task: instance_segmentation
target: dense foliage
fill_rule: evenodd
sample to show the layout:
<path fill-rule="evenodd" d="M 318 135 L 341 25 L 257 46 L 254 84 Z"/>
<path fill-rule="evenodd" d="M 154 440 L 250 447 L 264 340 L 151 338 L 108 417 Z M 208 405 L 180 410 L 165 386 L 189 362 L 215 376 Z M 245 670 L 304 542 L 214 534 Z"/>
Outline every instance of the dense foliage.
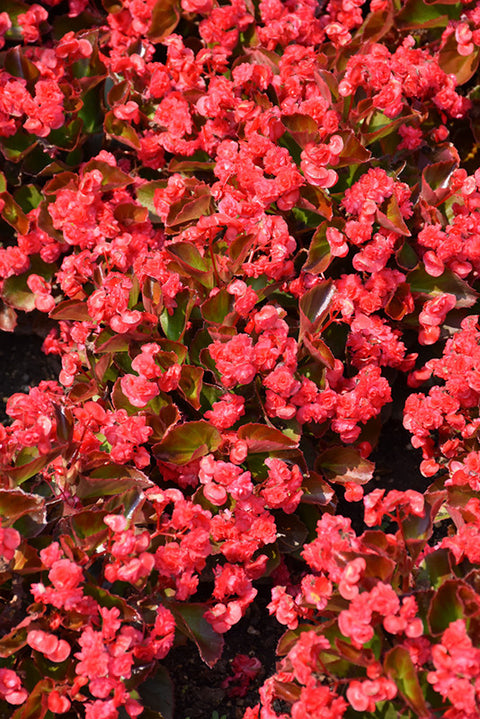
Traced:
<path fill-rule="evenodd" d="M 480 266 L 480 172 L 474 162 L 480 131 L 480 88 L 475 79 L 480 56 L 480 3 L 429 0 L 220 0 L 46 0 L 41 4 L 4 0 L 0 17 L 0 117 L 1 330 L 14 332 L 19 312 L 28 313 L 45 333 L 44 350 L 61 358 L 60 377 L 8 399 L 9 425 L 0 425 L 0 715 L 17 719 L 64 717 L 169 719 L 170 683 L 161 661 L 183 634 L 195 643 L 205 663 L 213 667 L 222 653 L 223 635 L 245 615 L 263 584 L 271 588 L 270 612 L 287 628 L 278 648 L 279 664 L 244 719 L 357 717 L 474 719 L 480 715 L 480 340 L 478 291 Z M 422 449 L 426 493 L 408 485 L 388 492 L 375 486 L 373 454 L 390 405 L 401 412 L 414 446 Z M 234 681 L 242 687 L 259 671 L 254 658 L 238 657 Z M 349 503 L 363 503 L 363 529 L 349 519 Z"/>

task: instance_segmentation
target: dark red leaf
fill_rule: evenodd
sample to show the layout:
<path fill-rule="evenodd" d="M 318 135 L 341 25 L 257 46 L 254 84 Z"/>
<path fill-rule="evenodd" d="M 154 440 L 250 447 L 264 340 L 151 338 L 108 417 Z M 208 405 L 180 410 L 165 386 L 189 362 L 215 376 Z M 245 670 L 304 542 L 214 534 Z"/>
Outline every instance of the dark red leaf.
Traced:
<path fill-rule="evenodd" d="M 314 333 L 320 327 L 328 312 L 332 300 L 335 293 L 335 287 L 331 280 L 326 280 L 317 284 L 309 290 L 301 297 L 299 302 L 300 322 L 299 341 L 303 341 L 303 337 L 306 332 Z"/>
<path fill-rule="evenodd" d="M 303 345 L 313 359 L 321 365 L 333 370 L 335 364 L 335 357 L 329 348 L 321 338 L 312 336 L 309 332 L 306 332 L 303 338 Z"/>

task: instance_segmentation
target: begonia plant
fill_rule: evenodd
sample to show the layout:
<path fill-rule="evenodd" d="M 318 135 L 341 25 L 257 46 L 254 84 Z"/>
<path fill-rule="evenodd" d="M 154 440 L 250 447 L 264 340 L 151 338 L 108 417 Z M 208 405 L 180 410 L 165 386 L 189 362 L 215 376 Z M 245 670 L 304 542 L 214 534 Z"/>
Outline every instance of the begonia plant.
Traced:
<path fill-rule="evenodd" d="M 61 717 L 173 719 L 170 678 L 161 660 L 184 638 L 213 669 L 222 654 L 225 634 L 252 610 L 261 589 L 270 591 L 269 613 L 284 627 L 275 674 L 266 678 L 244 719 L 431 718 L 474 719 L 480 715 L 480 301 L 480 173 L 476 163 L 480 129 L 480 4 L 476 1 L 382 0 L 45 0 L 41 3 L 3 0 L 0 15 L 0 303 L 0 329 L 12 333 L 21 319 L 42 334 L 44 351 L 62 362 L 59 376 L 7 399 L 8 422 L 0 426 L 0 716 L 22 719 Z M 375 453 L 392 406 L 422 453 L 423 488 L 410 483 L 386 491 L 377 481 Z M 225 686 L 241 697 L 260 672 L 259 660 L 239 654 Z"/>

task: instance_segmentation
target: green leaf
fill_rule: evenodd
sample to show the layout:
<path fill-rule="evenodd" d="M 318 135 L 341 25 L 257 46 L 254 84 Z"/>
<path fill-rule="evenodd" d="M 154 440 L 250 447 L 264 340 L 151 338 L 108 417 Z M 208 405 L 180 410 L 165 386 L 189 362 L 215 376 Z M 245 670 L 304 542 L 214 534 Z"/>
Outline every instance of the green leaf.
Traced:
<path fill-rule="evenodd" d="M 144 473 L 137 469 L 130 467 L 116 464 L 112 462 L 92 470 L 88 475 L 81 476 L 77 486 L 77 496 L 81 499 L 89 499 L 108 496 L 115 496 L 132 489 L 136 489 L 140 494 L 143 489 L 152 488 L 153 484 Z"/>
<path fill-rule="evenodd" d="M 182 465 L 217 450 L 223 440 L 220 433 L 215 427 L 204 420 L 189 422 L 174 427 L 168 431 L 162 441 L 153 447 L 153 451 L 156 458 L 167 462 Z"/>
<path fill-rule="evenodd" d="M 98 77 L 98 81 L 86 91 L 82 92 L 81 99 L 83 104 L 76 116 L 82 121 L 84 132 L 88 135 L 92 135 L 96 133 L 103 132 L 103 124 L 102 99 L 104 95 L 104 80 Z"/>
<path fill-rule="evenodd" d="M 86 476 L 81 477 L 77 485 L 77 495 L 81 500 L 112 496 L 116 496 L 128 490 L 135 488 L 138 484 L 135 479 L 131 479 L 126 477 L 121 477 L 113 479 L 97 479 L 93 480 Z"/>
<path fill-rule="evenodd" d="M 172 403 L 173 404 L 166 405 L 156 412 L 148 415 L 148 425 L 154 430 L 149 440 L 153 443 L 159 442 L 164 436 L 168 428 L 172 426 L 178 422 L 180 418 L 180 414 L 176 405 Z"/>
<path fill-rule="evenodd" d="M 407 512 L 406 517 L 404 512 L 400 509 L 399 516 L 399 524 L 409 552 L 414 559 L 416 559 L 427 543 L 432 533 L 432 506 L 427 502 L 425 502 L 424 509 L 424 516 L 417 516 Z"/>
<path fill-rule="evenodd" d="M 18 23 L 18 15 L 26 13 L 29 9 L 30 6 L 19 0 L 2 0 L 1 10 L 7 12 L 7 13 L 12 24 L 12 27 L 8 29 L 5 35 L 6 39 L 22 43 L 23 39 L 23 34 L 21 28 Z"/>
<path fill-rule="evenodd" d="M 435 636 L 444 632 L 453 621 L 464 618 L 464 609 L 463 604 L 459 596 L 459 588 L 464 583 L 457 579 L 449 579 L 443 583 L 435 593 L 431 601 L 428 611 L 427 618 L 430 630 Z"/>
<path fill-rule="evenodd" d="M 107 510 L 96 510 L 89 509 L 84 511 L 80 511 L 71 518 L 71 525 L 75 533 L 80 539 L 84 540 L 96 535 L 100 535 L 98 545 L 103 541 L 108 533 L 108 529 L 104 521 L 104 517 L 110 512 Z"/>
<path fill-rule="evenodd" d="M 25 625 L 20 628 L 16 627 L 10 632 L 2 636 L 0 640 L 0 658 L 5 659 L 17 653 L 21 649 L 27 645 L 27 635 L 28 631 Z M 23 620 L 27 626 L 30 622 L 34 621 L 34 616 L 30 615 L 30 617 L 27 616 L 25 620 Z"/>
<path fill-rule="evenodd" d="M 445 145 L 432 157 L 430 163 L 422 170 L 421 191 L 421 197 L 427 204 L 437 207 L 453 194 L 449 181 L 452 171 L 459 167 L 460 159 L 457 150 L 451 145 Z"/>
<path fill-rule="evenodd" d="M 215 162 L 208 160 L 200 160 L 190 159 L 186 160 L 174 157 L 173 157 L 168 166 L 168 172 L 172 173 L 191 174 L 195 175 L 195 173 L 213 171 L 215 166 Z"/>
<path fill-rule="evenodd" d="M 298 447 L 298 441 L 289 437 L 279 430 L 260 423 L 249 423 L 240 427 L 237 434 L 238 438 L 246 441 L 249 453 L 266 453 L 295 448 Z"/>
<path fill-rule="evenodd" d="M 388 33 L 393 23 L 393 13 L 390 5 L 385 10 L 381 10 L 369 13 L 363 24 L 358 31 L 358 36 L 355 37 L 354 40 L 358 38 L 360 45 L 364 46 L 368 43 L 376 43 Z"/>
<path fill-rule="evenodd" d="M 351 665 L 356 666 L 369 667 L 375 660 L 375 655 L 371 649 L 363 647 L 355 647 L 343 640 L 339 637 L 335 637 L 335 645 L 340 657 L 348 660 Z"/>
<path fill-rule="evenodd" d="M 399 713 L 398 708 L 392 701 L 384 701 L 376 703 L 376 710 L 374 715 L 375 719 L 413 719 L 409 709 L 407 713 Z"/>
<path fill-rule="evenodd" d="M 407 270 L 413 270 L 417 268 L 419 263 L 419 258 L 415 251 L 409 242 L 404 241 L 402 245 L 395 254 L 397 262 L 400 268 Z"/>
<path fill-rule="evenodd" d="M 173 361 L 164 367 L 166 369 L 176 362 L 181 365 L 186 359 L 188 352 L 188 348 L 180 342 L 173 341 L 169 339 L 161 339 L 156 341 L 161 350 L 162 354 L 168 353 Z M 158 353 L 157 357 L 160 356 Z"/>
<path fill-rule="evenodd" d="M 332 208 L 332 197 L 322 189 L 309 184 L 301 188 L 300 197 L 296 206 L 292 211 L 296 219 L 307 227 L 318 227 L 323 217 L 330 221 L 333 215 Z"/>
<path fill-rule="evenodd" d="M 75 117 L 67 122 L 60 128 L 56 130 L 52 130 L 48 136 L 50 144 L 63 150 L 71 152 L 77 147 L 83 128 L 83 123 L 81 119 L 77 117 Z"/>
<path fill-rule="evenodd" d="M 15 200 L 26 214 L 27 213 L 38 206 L 43 199 L 43 196 L 34 184 L 24 184 L 15 191 Z"/>
<path fill-rule="evenodd" d="M 437 589 L 452 573 L 451 559 L 449 549 L 441 548 L 433 551 L 423 559 L 422 564 L 428 577 L 429 586 Z"/>
<path fill-rule="evenodd" d="M 159 319 L 163 331 L 168 339 L 176 341 L 182 338 L 185 330 L 186 324 L 189 318 L 195 302 L 195 297 L 187 289 L 178 293 L 175 298 L 177 306 L 172 312 L 165 308 L 162 312 Z"/>
<path fill-rule="evenodd" d="M 209 608 L 207 604 L 193 603 L 172 604 L 169 607 L 175 617 L 178 628 L 188 637 L 194 641 L 198 648 L 202 660 L 211 668 L 213 667 L 221 656 L 223 650 L 224 642 L 223 636 L 214 631 L 209 622 L 205 619 L 204 615 Z"/>
<path fill-rule="evenodd" d="M 159 219 L 154 205 L 154 197 L 156 189 L 165 189 L 167 185 L 167 180 L 153 180 L 155 181 L 145 182 L 137 187 L 135 191 L 137 199 L 140 204 L 148 209 L 150 213 Z"/>
<path fill-rule="evenodd" d="M 250 252 L 255 241 L 254 235 L 239 234 L 231 244 L 229 245 L 228 252 L 231 264 L 231 270 L 235 275 L 238 271 Z"/>
<path fill-rule="evenodd" d="M 358 451 L 352 447 L 331 447 L 323 452 L 318 458 L 316 462 L 316 468 L 322 471 L 326 476 L 329 481 L 344 484 L 348 482 L 352 482 L 358 484 L 365 484 L 372 479 L 375 467 L 374 463 L 362 457 Z"/>
<path fill-rule="evenodd" d="M 6 52 L 4 59 L 3 66 L 6 71 L 15 77 L 23 79 L 26 81 L 28 87 L 33 90 L 36 82 L 40 76 L 40 72 L 34 63 L 28 59 L 22 47 L 17 45 Z"/>
<path fill-rule="evenodd" d="M 202 317 L 208 322 L 212 322 L 218 324 L 224 324 L 224 321 L 228 314 L 232 313 L 234 308 L 234 297 L 223 287 L 213 297 L 209 297 L 201 306 Z"/>
<path fill-rule="evenodd" d="M 144 284 L 142 288 L 141 297 L 144 308 L 145 311 L 155 315 L 158 317 L 163 309 L 163 301 L 162 286 L 160 282 L 148 276 L 145 279 Z"/>
<path fill-rule="evenodd" d="M 424 29 L 436 27 L 446 27 L 452 12 L 452 6 L 440 3 L 428 4 L 419 0 L 406 0 L 401 10 L 395 17 L 395 24 L 399 27 L 405 30 L 420 29 Z M 457 14 L 458 16 L 458 10 L 455 9 Z"/>
<path fill-rule="evenodd" d="M 58 173 L 44 185 L 43 189 L 44 195 L 55 195 L 62 189 L 75 189 L 77 184 L 77 177 L 74 172 L 67 171 Z"/>
<path fill-rule="evenodd" d="M 202 256 L 197 248 L 193 244 L 186 242 L 176 242 L 167 248 L 168 254 L 177 262 L 178 262 L 190 272 L 202 275 L 211 272 L 211 263 L 209 259 Z"/>
<path fill-rule="evenodd" d="M 101 588 L 97 583 L 89 582 L 84 585 L 84 591 L 86 595 L 94 598 L 101 607 L 111 608 L 115 607 L 119 609 L 123 618 L 128 622 L 137 622 L 141 621 L 138 611 L 135 609 L 119 595 L 110 593 L 108 590 Z"/>
<path fill-rule="evenodd" d="M 361 129 L 362 140 L 362 144 L 366 146 L 370 145 L 397 130 L 400 125 L 407 123 L 410 117 L 401 116 L 392 120 L 378 110 L 373 113 L 372 117 L 369 111 L 368 117 Z"/>
<path fill-rule="evenodd" d="M 430 713 L 427 705 L 418 679 L 417 672 L 407 649 L 401 646 L 397 646 L 387 652 L 384 663 L 386 673 L 396 684 L 400 693 L 404 699 L 416 712 L 418 716 L 429 716 Z"/>
<path fill-rule="evenodd" d="M 130 348 L 132 338 L 127 335 L 112 334 L 108 331 L 103 331 L 97 338 L 94 343 L 96 353 L 108 353 L 127 352 Z"/>
<path fill-rule="evenodd" d="M 12 162 L 20 162 L 37 144 L 38 140 L 39 139 L 19 129 L 13 136 L 0 138 L 0 146 L 3 154 L 6 159 Z"/>

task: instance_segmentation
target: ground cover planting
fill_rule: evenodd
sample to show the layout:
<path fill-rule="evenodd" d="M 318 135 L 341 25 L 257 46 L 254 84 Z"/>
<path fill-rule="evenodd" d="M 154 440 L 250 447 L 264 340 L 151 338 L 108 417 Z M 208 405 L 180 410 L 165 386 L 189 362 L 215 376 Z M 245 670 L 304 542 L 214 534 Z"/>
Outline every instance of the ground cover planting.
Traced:
<path fill-rule="evenodd" d="M 252 683 L 259 689 L 242 719 L 417 718 L 476 719 L 480 714 L 480 170 L 476 167 L 480 128 L 480 3 L 425 0 L 46 0 L 41 3 L 3 0 L 0 15 L 0 327 L 4 338 L 27 322 L 43 337 L 43 351 L 59 361 L 59 375 L 10 396 L 0 434 L 0 716 L 15 719 L 126 719 L 184 719 L 173 706 L 171 653 L 183 644 L 215 673 L 229 635 L 254 617 L 259 644 L 273 623 L 283 630 L 268 671 L 253 651 L 234 655 L 223 688 L 231 697 L 245 697 Z M 391 417 L 402 423 L 419 455 L 419 470 L 393 487 L 382 486 L 376 460 L 387 453 L 385 427 Z"/>

